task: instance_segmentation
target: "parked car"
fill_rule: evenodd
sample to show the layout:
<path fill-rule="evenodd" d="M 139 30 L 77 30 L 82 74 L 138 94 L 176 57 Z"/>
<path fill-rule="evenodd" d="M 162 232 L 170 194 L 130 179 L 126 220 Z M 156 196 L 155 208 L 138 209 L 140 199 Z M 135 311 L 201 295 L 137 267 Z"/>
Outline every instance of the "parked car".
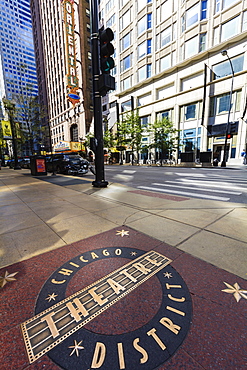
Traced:
<path fill-rule="evenodd" d="M 13 159 L 9 159 L 7 162 L 7 166 L 9 166 L 9 168 L 14 168 L 15 166 L 15 160 Z M 18 158 L 18 165 L 21 167 L 22 158 Z"/>
<path fill-rule="evenodd" d="M 77 154 L 59 153 L 60 154 L 55 154 L 52 156 L 48 156 L 46 157 L 46 161 L 47 171 L 49 172 L 53 172 L 53 168 L 56 173 L 73 174 L 85 174 L 88 172 L 89 168 L 89 162 Z"/>
<path fill-rule="evenodd" d="M 26 158 L 22 158 L 20 164 L 22 168 L 25 168 L 30 169 L 30 158 L 28 157 L 24 157 Z"/>

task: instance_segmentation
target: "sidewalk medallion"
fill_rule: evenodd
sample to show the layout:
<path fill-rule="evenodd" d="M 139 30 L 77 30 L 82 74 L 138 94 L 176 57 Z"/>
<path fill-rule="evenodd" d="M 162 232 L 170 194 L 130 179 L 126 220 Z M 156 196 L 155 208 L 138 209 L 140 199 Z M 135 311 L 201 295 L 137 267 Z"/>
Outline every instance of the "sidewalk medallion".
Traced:
<path fill-rule="evenodd" d="M 34 362 L 42 356 L 46 354 L 64 370 L 94 369 L 107 370 L 111 369 L 142 370 L 152 370 L 160 366 L 171 357 L 180 346 L 188 333 L 192 317 L 192 302 L 187 286 L 181 277 L 171 265 L 172 260 L 153 250 L 147 252 L 134 248 L 127 248 L 110 247 L 86 252 L 70 260 L 56 270 L 45 283 L 38 297 L 35 310 L 36 315 L 21 325 L 30 364 Z M 101 271 L 108 272 L 103 275 Z"/>

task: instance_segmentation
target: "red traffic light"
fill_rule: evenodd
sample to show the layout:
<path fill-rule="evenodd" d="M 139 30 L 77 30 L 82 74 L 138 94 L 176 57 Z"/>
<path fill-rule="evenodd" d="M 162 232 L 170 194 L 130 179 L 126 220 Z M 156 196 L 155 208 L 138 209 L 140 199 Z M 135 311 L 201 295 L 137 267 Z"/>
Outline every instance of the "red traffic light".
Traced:
<path fill-rule="evenodd" d="M 232 134 L 227 134 L 227 139 L 230 139 L 234 136 Z"/>

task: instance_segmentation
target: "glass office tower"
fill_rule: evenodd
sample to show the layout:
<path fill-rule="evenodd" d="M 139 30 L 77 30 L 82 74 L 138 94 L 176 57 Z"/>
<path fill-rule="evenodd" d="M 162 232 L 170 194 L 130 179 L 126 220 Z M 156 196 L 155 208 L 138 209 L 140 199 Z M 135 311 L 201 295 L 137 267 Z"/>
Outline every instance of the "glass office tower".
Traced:
<path fill-rule="evenodd" d="M 1 79 L 3 79 L 0 84 L 1 90 L 0 99 L 5 95 L 5 97 L 10 100 L 15 100 L 16 94 L 22 94 L 23 92 L 29 95 L 36 96 L 38 95 L 38 90 L 36 74 L 36 66 L 34 52 L 32 29 L 32 24 L 30 10 L 30 4 L 29 0 L 0 0 L 0 50 L 3 73 Z M 19 122 L 24 130 L 26 129 L 24 120 L 23 122 Z"/>

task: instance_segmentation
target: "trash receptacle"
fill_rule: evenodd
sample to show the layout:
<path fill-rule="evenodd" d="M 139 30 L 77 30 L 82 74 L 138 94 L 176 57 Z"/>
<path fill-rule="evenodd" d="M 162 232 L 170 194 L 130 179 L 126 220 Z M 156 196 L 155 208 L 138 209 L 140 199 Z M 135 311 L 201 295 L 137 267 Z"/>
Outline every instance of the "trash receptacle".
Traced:
<path fill-rule="evenodd" d="M 213 166 L 218 166 L 219 161 L 218 160 L 216 157 L 213 161 Z"/>
<path fill-rule="evenodd" d="M 30 163 L 31 175 L 36 176 L 40 176 L 47 175 L 46 161 L 46 157 L 41 155 L 30 156 Z"/>

